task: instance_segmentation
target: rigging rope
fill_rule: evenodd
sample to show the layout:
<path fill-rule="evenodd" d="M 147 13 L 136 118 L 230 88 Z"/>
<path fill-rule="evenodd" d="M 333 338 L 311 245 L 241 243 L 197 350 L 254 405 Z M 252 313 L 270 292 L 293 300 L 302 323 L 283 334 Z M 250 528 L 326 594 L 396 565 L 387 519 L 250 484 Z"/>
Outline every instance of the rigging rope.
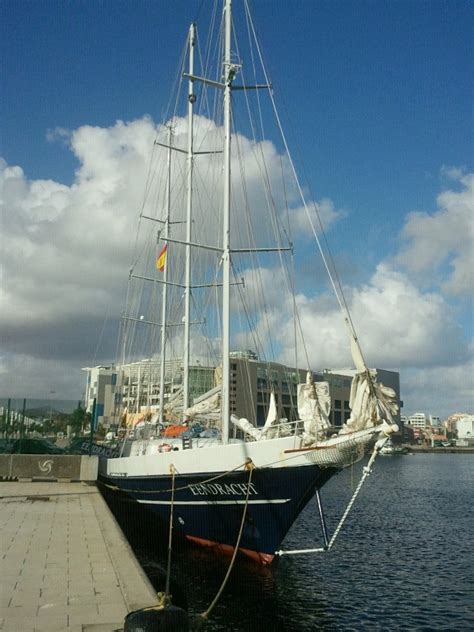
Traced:
<path fill-rule="evenodd" d="M 363 469 L 363 474 L 360 481 L 341 518 L 329 542 L 327 549 L 329 551 L 332 547 L 350 511 L 365 481 L 372 471 L 372 467 L 379 452 L 384 443 L 389 439 L 386 436 L 384 439 L 377 441 L 367 465 Z"/>
<path fill-rule="evenodd" d="M 365 481 L 372 471 L 372 467 L 379 452 L 389 437 L 385 436 L 377 441 L 374 446 L 372 454 L 366 466 L 364 466 L 362 476 L 333 534 L 327 546 L 323 548 L 318 548 L 294 550 L 280 550 L 275 552 L 275 554 L 280 556 L 287 555 L 291 555 L 309 553 L 322 553 L 330 551 L 334 544 L 349 514 L 360 491 Z"/>
<path fill-rule="evenodd" d="M 367 374 L 369 374 L 369 370 L 358 341 L 356 332 L 339 278 L 335 270 L 331 270 L 320 240 L 306 201 L 300 181 L 297 175 L 296 170 L 289 148 L 276 105 L 273 93 L 273 89 L 269 89 L 269 95 L 276 121 L 286 153 L 288 157 L 290 167 L 312 232 L 322 259 L 332 287 L 350 333 L 354 340 L 364 364 Z M 268 76 L 266 68 L 263 62 L 262 52 L 256 35 L 255 28 L 249 9 L 247 0 L 244 0 L 244 4 L 249 16 L 249 21 L 262 68 L 267 85 L 271 85 Z M 332 267 L 334 268 L 334 263 L 326 238 L 324 230 L 322 232 Z M 314 206 L 321 228 L 322 224 L 320 218 L 317 204 L 314 201 Z"/>

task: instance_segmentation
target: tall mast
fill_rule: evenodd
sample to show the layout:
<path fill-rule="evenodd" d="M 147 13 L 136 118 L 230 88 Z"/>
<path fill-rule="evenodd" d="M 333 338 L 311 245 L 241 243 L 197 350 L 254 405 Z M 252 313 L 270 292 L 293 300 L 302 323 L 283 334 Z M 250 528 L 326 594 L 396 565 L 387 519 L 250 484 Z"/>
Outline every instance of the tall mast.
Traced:
<path fill-rule="evenodd" d="M 225 0 L 225 29 L 223 71 L 224 93 L 224 100 L 223 104 L 224 112 L 224 180 L 223 203 L 223 255 L 222 259 L 223 273 L 223 298 L 222 329 L 223 335 L 222 348 L 222 443 L 228 443 L 229 437 L 230 405 L 229 393 L 230 373 L 230 363 L 229 358 L 230 346 L 230 219 L 231 177 L 231 89 L 234 72 L 231 61 L 231 0 Z"/>
<path fill-rule="evenodd" d="M 161 330 L 160 370 L 160 406 L 159 421 L 163 425 L 164 417 L 164 393 L 165 387 L 166 333 L 167 301 L 167 292 L 168 265 L 166 261 L 163 272 L 162 299 Z M 163 236 L 165 240 L 169 237 L 170 212 L 171 202 L 171 162 L 172 140 L 173 129 L 171 124 L 168 129 L 169 130 L 167 163 L 168 171 L 166 198 L 166 217 L 163 232 Z"/>
<path fill-rule="evenodd" d="M 191 24 L 189 32 L 189 71 L 188 94 L 188 135 L 187 158 L 187 201 L 186 224 L 186 238 L 185 287 L 184 326 L 183 373 L 183 411 L 189 407 L 189 372 L 190 350 L 190 307 L 191 263 L 191 250 L 192 206 L 193 164 L 193 105 L 195 101 L 195 96 L 193 92 L 194 55 L 195 37 L 195 25 Z"/>

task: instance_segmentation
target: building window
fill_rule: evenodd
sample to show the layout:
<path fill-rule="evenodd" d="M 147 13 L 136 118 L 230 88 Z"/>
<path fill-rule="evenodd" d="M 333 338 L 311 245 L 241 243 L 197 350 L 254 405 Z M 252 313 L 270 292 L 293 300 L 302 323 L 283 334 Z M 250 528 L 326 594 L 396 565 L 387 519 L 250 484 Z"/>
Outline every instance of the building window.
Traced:
<path fill-rule="evenodd" d="M 257 426 L 263 426 L 266 420 L 266 412 L 264 406 L 258 404 L 257 409 Z"/>
<path fill-rule="evenodd" d="M 341 400 L 335 400 L 334 403 L 334 408 L 337 409 L 341 409 Z"/>

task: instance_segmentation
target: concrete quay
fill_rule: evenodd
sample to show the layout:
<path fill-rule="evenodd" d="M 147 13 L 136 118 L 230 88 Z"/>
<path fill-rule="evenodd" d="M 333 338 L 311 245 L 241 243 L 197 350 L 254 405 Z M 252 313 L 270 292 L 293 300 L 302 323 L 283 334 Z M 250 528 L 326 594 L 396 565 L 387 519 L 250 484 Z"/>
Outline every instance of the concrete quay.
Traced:
<path fill-rule="evenodd" d="M 125 616 L 131 611 L 156 604 L 156 595 L 113 516 L 95 485 L 78 482 L 0 482 L 0 632 L 109 632 L 122 630 Z"/>

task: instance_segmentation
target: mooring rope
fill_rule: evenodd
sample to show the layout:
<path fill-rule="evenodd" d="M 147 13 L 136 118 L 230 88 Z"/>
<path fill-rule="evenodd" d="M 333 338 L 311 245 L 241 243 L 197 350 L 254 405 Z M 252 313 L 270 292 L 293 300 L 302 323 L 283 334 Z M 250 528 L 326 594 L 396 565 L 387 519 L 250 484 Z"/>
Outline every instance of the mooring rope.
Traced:
<path fill-rule="evenodd" d="M 247 493 L 241 522 L 238 536 L 229 567 L 222 583 L 215 597 L 207 609 L 200 615 L 203 619 L 207 619 L 217 603 L 225 587 L 233 567 L 237 554 L 239 548 L 248 507 L 248 503 L 250 491 L 250 487 L 253 471 L 256 468 L 251 459 L 247 459 L 245 467 L 249 470 L 249 475 L 247 487 Z"/>
<path fill-rule="evenodd" d="M 178 487 L 174 488 L 174 491 L 181 491 L 190 488 L 190 486 L 198 484 L 200 485 L 207 484 L 220 479 L 242 468 L 246 469 L 247 461 L 238 466 L 215 476 L 198 483 L 191 483 Z M 131 492 L 135 493 L 137 492 L 145 494 L 155 494 L 172 492 L 173 488 L 162 490 L 154 490 L 138 489 L 124 488 L 102 482 L 103 486 L 115 491 Z M 176 472 L 179 476 L 179 472 L 177 469 Z"/>

